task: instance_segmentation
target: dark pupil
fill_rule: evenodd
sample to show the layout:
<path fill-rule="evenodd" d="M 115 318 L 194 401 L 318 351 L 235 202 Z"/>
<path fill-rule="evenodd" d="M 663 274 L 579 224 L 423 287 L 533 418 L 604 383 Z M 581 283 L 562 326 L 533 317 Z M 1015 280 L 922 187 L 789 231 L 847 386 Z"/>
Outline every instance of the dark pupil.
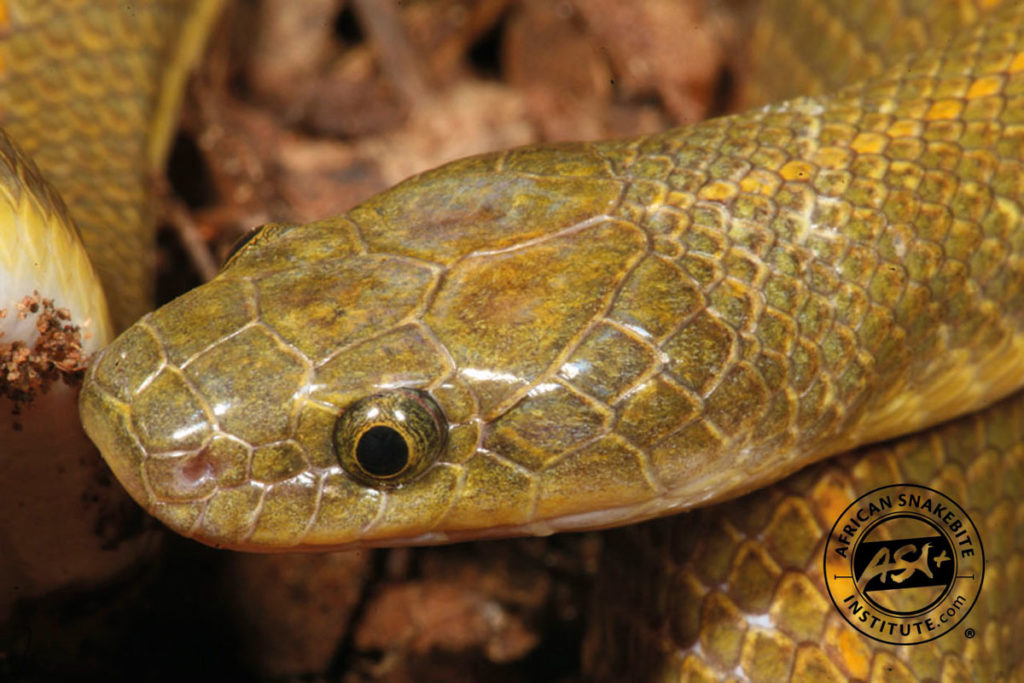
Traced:
<path fill-rule="evenodd" d="M 397 475 L 406 468 L 409 458 L 408 447 L 405 440 L 399 432 L 391 427 L 378 425 L 370 428 L 362 434 L 356 447 L 356 460 L 365 471 L 373 476 L 386 477 Z"/>

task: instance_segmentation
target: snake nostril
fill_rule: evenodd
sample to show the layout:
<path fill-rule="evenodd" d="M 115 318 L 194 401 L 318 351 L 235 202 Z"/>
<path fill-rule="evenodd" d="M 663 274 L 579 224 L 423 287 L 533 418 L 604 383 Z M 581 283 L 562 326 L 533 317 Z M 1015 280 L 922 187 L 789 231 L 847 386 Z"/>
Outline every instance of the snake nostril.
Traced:
<path fill-rule="evenodd" d="M 215 465 L 213 461 L 210 457 L 208 451 L 204 448 L 194 457 L 189 459 L 181 468 L 181 475 L 188 483 L 193 484 L 207 478 L 215 475 Z"/>

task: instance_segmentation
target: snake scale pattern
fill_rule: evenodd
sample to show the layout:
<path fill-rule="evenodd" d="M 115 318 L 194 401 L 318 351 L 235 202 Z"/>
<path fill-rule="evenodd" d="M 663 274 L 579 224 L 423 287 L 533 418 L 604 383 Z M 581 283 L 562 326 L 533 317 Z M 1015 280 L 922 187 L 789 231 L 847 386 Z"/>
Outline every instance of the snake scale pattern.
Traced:
<path fill-rule="evenodd" d="M 534 147 L 467 159 L 410 179 L 343 215 L 307 225 L 265 225 L 233 256 L 216 279 L 139 320 L 97 357 L 82 390 L 83 426 L 130 495 L 169 527 L 212 545 L 248 550 L 281 551 L 438 542 L 622 525 L 710 503 L 718 505 L 613 534 L 586 656 L 593 676 L 763 680 L 1015 678 L 1021 676 L 1024 535 L 1022 397 L 1012 395 L 1024 376 L 1024 205 L 1024 6 L 1012 2 L 936 3 L 935 35 L 892 63 L 860 66 L 876 74 L 858 84 L 653 136 L 619 141 Z M 964 625 L 973 631 L 903 648 L 865 639 L 847 627 L 824 593 L 820 562 L 824 534 L 846 504 L 868 489 L 895 482 L 925 483 L 952 495 L 969 511 L 986 543 L 986 587 Z M 29 75 L 6 80 L 0 105 L 5 124 L 36 120 L 72 157 L 38 161 L 66 198 L 91 252 L 105 254 L 114 265 L 97 264 L 120 328 L 145 306 L 146 290 L 113 281 L 110 272 L 145 279 L 144 236 L 98 243 L 90 224 L 145 225 L 145 173 L 167 144 L 163 134 L 135 139 L 130 168 L 97 166 L 78 196 L 58 176 L 84 179 L 77 164 L 105 160 L 89 142 L 126 119 L 143 128 L 181 76 L 156 77 L 175 50 L 165 46 L 137 61 L 83 60 L 76 89 L 88 93 L 90 81 L 126 83 L 111 111 L 80 115 L 93 104 L 61 101 L 67 90 L 50 83 L 54 106 L 39 113 Z M 806 7 L 807 22 L 861 23 L 885 34 L 888 14 L 865 2 L 844 16 L 838 3 Z M 136 47 L 189 24 L 167 5 L 140 8 Z M 947 422 L 940 427 L 816 465 L 768 488 L 761 488 L 828 456 Z M 113 202 L 93 205 L 114 172 L 126 173 Z M 107 15 L 83 4 L 75 26 L 103 25 Z M 99 30 L 78 47 L 116 54 Z M 121 65 L 150 66 L 123 79 Z M 70 14 L 45 17 L 59 27 Z"/>

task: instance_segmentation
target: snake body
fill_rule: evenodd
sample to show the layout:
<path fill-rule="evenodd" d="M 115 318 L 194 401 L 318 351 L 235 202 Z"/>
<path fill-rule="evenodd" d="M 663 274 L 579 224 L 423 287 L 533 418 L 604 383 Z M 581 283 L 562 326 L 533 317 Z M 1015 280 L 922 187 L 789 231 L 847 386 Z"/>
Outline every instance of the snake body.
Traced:
<path fill-rule="evenodd" d="M 233 256 L 215 280 L 142 318 L 98 356 L 81 391 L 81 422 L 123 485 L 140 504 L 175 530 L 216 546 L 268 552 L 421 543 L 621 525 L 740 495 L 848 448 L 906 434 L 982 408 L 1020 388 L 1024 374 L 1024 225 L 1024 8 L 1016 3 L 962 5 L 951 38 L 902 59 L 857 85 L 666 133 L 621 141 L 526 148 L 459 161 L 406 181 L 342 216 L 304 225 L 265 225 Z M 625 585 L 666 587 L 601 602 L 610 617 L 591 637 L 595 675 L 620 675 L 645 660 L 661 674 L 800 676 L 1007 674 L 1020 665 L 1021 503 L 1020 401 L 1016 396 L 987 411 L 854 460 L 832 461 L 745 501 L 640 530 L 628 546 L 662 574 L 655 584 L 634 570 L 608 574 Z M 901 650 L 860 641 L 823 602 L 815 558 L 823 531 L 857 491 L 894 481 L 942 482 L 982 524 L 994 588 L 972 615 L 983 637 Z M 716 539 L 691 540 L 704 522 L 717 530 Z"/>
<path fill-rule="evenodd" d="M 0 468 L 0 632 L 6 622 L 12 602 L 68 588 L 98 585 L 130 567 L 152 544 L 152 535 L 116 531 L 132 527 L 119 512 L 132 503 L 111 482 L 82 428 L 77 413 L 77 389 L 59 380 L 76 371 L 71 352 L 91 354 L 151 306 L 152 224 L 151 192 L 173 133 L 185 72 L 199 54 L 219 0 L 126 3 L 107 0 L 36 2 L 5 0 L 0 4 L 0 225 Z M 36 316 L 51 301 L 55 317 Z M 57 328 L 52 323 L 79 331 L 79 340 Z"/>
<path fill-rule="evenodd" d="M 5 2 L 0 7 L 4 33 L 0 96 L 0 125 L 61 198 L 69 210 L 106 292 L 116 328 L 122 329 L 151 307 L 153 223 L 151 201 L 153 181 L 169 146 L 185 73 L 203 44 L 202 38 L 220 1 L 168 0 L 133 7 L 110 1 L 53 3 Z M 75 310 L 78 324 L 107 315 L 105 311 Z M 60 255 L 67 249 L 42 243 L 36 249 Z M 35 181 L 17 185 L 45 195 Z M 16 269 L 14 254 L 7 255 L 6 270 Z M 65 303 L 74 286 L 59 288 Z M 16 236 L 5 233 L 5 242 L 11 244 Z M 81 279 L 81 268 L 71 271 Z"/>
<path fill-rule="evenodd" d="M 1020 386 L 1022 313 L 1012 305 L 1024 288 L 1024 265 L 1017 244 L 1024 171 L 1017 85 L 1021 63 L 1006 46 L 1019 44 L 1020 8 L 1009 7 L 946 47 L 915 56 L 878 79 L 826 97 L 796 101 L 659 135 L 623 141 L 528 148 L 462 160 L 409 180 L 339 217 L 301 226 L 267 225 L 229 261 L 217 279 L 140 320 L 94 363 L 82 395 L 83 424 L 127 489 L 173 528 L 214 544 L 251 549 L 336 547 L 351 543 L 438 542 L 498 533 L 538 533 L 632 521 L 751 490 L 822 457 L 972 411 Z M 408 446 L 408 471 L 374 477 L 347 460 L 359 434 L 338 434 L 337 418 L 363 399 L 416 389 L 444 416 L 443 440 Z"/>

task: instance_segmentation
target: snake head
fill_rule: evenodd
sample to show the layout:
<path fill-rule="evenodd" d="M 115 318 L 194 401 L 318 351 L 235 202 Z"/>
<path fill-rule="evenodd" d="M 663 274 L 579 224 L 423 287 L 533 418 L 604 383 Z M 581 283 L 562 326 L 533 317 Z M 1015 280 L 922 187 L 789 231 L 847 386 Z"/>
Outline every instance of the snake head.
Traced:
<path fill-rule="evenodd" d="M 175 530 L 213 545 L 252 550 L 333 548 L 356 545 L 446 542 L 484 536 L 545 533 L 634 517 L 658 492 L 643 452 L 614 431 L 611 399 L 650 379 L 659 362 L 658 351 L 635 331 L 603 318 L 627 274 L 648 252 L 648 236 L 632 222 L 613 216 L 623 189 L 597 148 L 579 145 L 507 153 L 460 161 L 406 182 L 337 218 L 299 226 L 272 224 L 261 229 L 231 257 L 217 278 L 141 319 L 101 354 L 90 370 L 80 401 L 84 425 L 117 476 L 139 503 Z"/>

